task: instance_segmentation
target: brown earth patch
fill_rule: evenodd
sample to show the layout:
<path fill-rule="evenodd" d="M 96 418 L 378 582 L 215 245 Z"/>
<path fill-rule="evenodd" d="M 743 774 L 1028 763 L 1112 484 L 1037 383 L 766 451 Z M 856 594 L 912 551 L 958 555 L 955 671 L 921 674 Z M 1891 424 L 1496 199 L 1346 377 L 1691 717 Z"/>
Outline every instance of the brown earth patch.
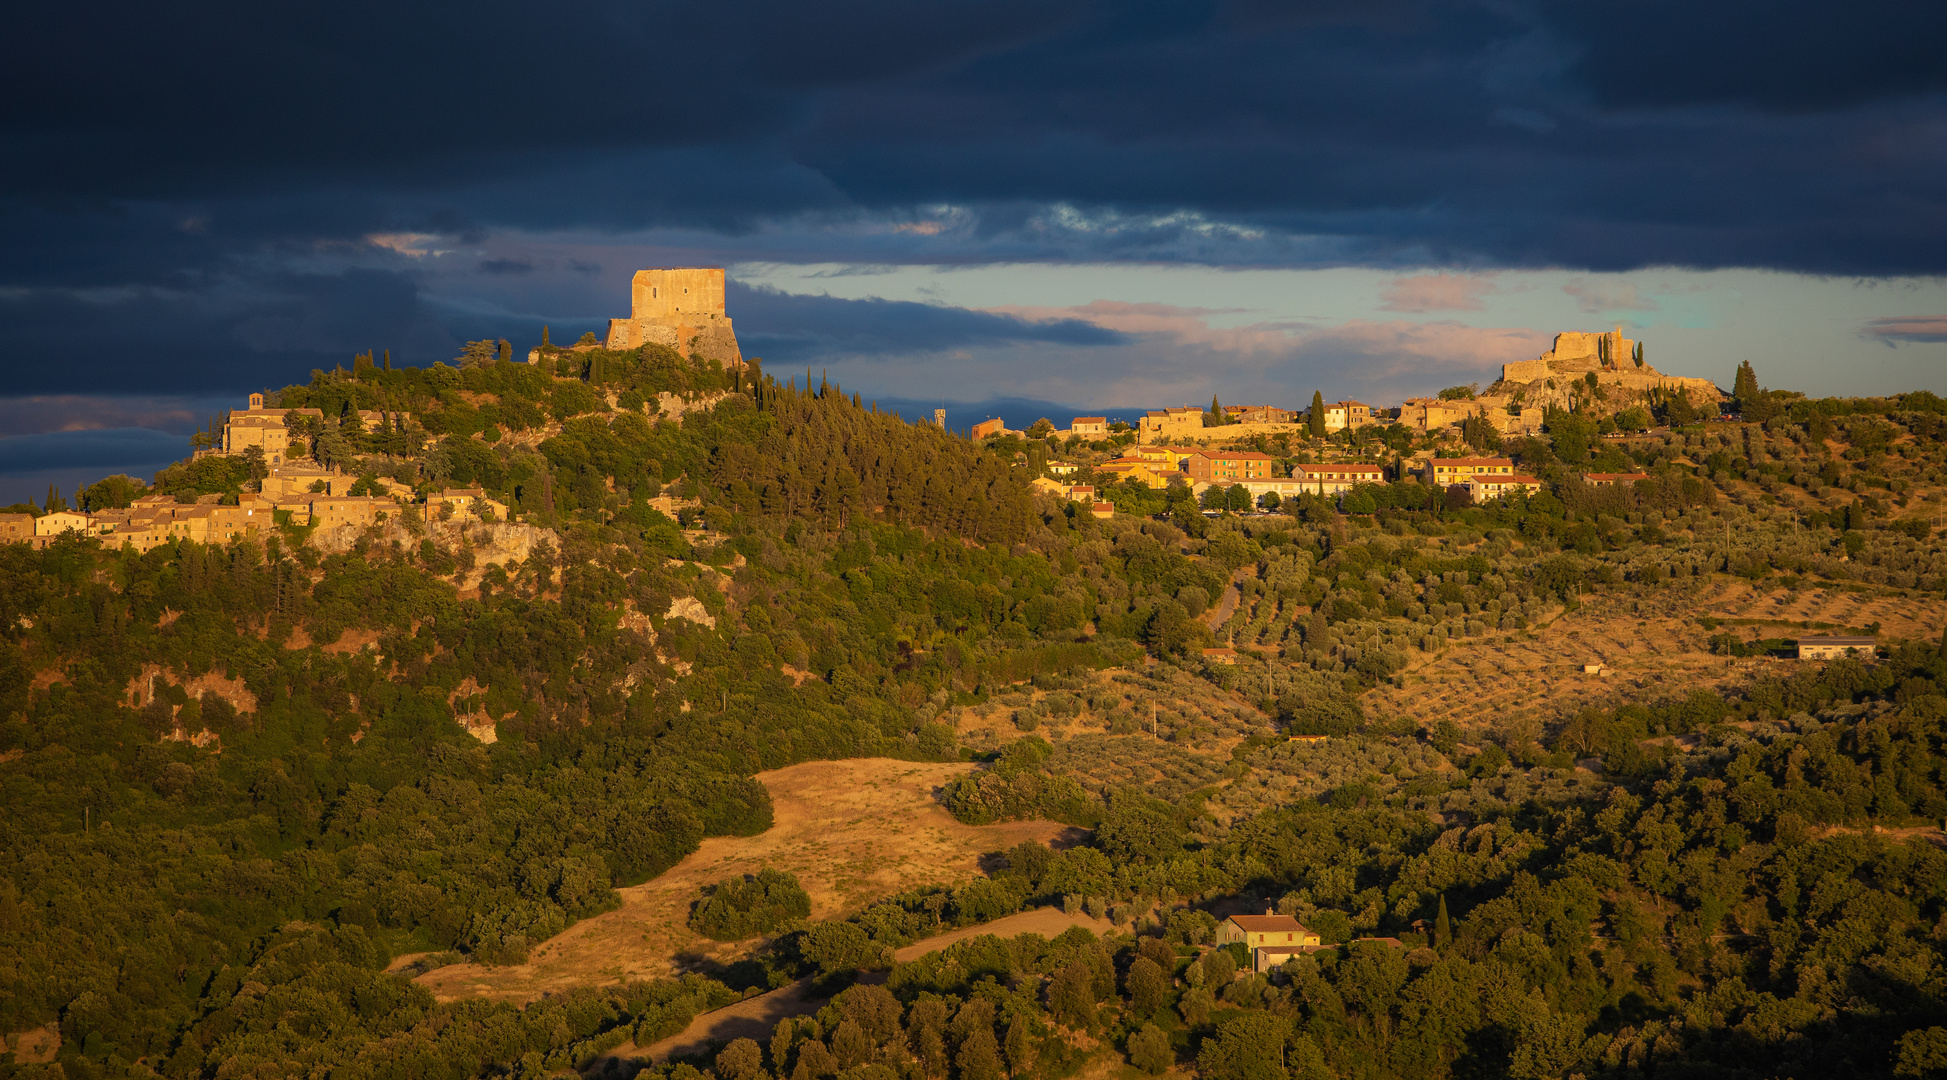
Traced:
<path fill-rule="evenodd" d="M 15 1064 L 39 1064 L 53 1062 L 58 1054 L 62 1041 L 57 1024 L 50 1023 L 37 1028 L 5 1035 L 4 1047 L 13 1053 Z"/>
<path fill-rule="evenodd" d="M 30 682 L 30 691 L 35 693 L 49 689 L 54 684 L 68 681 L 65 671 L 59 667 L 53 667 L 44 669 L 36 673 Z"/>
<path fill-rule="evenodd" d="M 970 827 L 955 820 L 937 803 L 933 793 L 945 783 L 976 768 L 964 763 L 936 764 L 877 759 L 808 763 L 757 775 L 773 797 L 775 826 L 757 837 L 712 837 L 679 865 L 652 882 L 619 890 L 621 908 L 583 921 L 535 948 L 528 963 L 514 966 L 450 965 L 418 978 L 441 1000 L 486 997 L 523 1002 L 551 991 L 662 976 L 729 963 L 748 955 L 757 942 L 717 943 L 696 935 L 685 925 L 688 909 L 704 885 L 768 867 L 794 873 L 811 896 L 814 918 L 828 920 L 905 889 L 964 881 L 979 876 L 978 856 L 1028 840 L 1052 841 L 1070 830 L 1047 820 Z"/>
<path fill-rule="evenodd" d="M 322 652 L 346 655 L 357 653 L 378 642 L 380 635 L 378 631 L 359 629 L 347 629 L 341 633 L 337 640 L 322 647 Z"/>

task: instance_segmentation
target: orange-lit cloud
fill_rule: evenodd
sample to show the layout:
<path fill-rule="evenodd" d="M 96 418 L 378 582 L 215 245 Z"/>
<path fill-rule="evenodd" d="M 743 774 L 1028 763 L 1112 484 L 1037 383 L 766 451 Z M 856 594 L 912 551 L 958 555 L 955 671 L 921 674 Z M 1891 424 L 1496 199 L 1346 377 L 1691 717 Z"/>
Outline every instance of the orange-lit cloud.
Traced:
<path fill-rule="evenodd" d="M 1411 313 L 1422 313 L 1434 311 L 1485 311 L 1484 297 L 1496 289 L 1489 277 L 1438 273 L 1393 279 L 1381 289 L 1381 310 Z"/>

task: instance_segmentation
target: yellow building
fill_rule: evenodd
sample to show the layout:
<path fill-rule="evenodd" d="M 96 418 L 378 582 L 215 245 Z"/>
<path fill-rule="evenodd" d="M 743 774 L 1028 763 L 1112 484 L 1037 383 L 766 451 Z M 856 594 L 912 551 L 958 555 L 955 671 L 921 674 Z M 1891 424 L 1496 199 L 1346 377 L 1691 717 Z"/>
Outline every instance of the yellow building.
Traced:
<path fill-rule="evenodd" d="M 1174 469 L 1164 470 L 1160 463 L 1139 458 L 1123 457 L 1096 466 L 1094 470 L 1098 476 L 1106 477 L 1111 482 L 1124 479 L 1133 479 L 1152 488 L 1167 487 L 1169 475 L 1180 475 Z"/>
<path fill-rule="evenodd" d="M 1465 483 L 1477 476 L 1490 477 L 1513 475 L 1514 464 L 1510 458 L 1462 458 L 1458 459 L 1430 458 L 1424 468 L 1429 483 L 1445 486 Z"/>
<path fill-rule="evenodd" d="M 1219 945 L 1243 944 L 1250 949 L 1275 946 L 1317 946 L 1320 942 L 1318 935 L 1301 924 L 1293 916 L 1277 914 L 1268 910 L 1262 915 L 1233 915 L 1218 927 L 1216 940 Z"/>

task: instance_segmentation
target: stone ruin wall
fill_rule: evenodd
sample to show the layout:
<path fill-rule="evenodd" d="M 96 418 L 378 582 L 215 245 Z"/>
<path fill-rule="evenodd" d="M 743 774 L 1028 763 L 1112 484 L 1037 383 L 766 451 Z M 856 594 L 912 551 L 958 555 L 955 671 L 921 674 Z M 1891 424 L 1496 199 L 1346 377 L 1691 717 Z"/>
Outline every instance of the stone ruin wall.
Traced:
<path fill-rule="evenodd" d="M 1534 360 L 1504 364 L 1501 380 L 1478 400 L 1493 410 L 1502 410 L 1519 398 L 1525 414 L 1533 413 L 1538 424 L 1540 411 L 1548 407 L 1568 407 L 1576 384 L 1585 384 L 1586 374 L 1595 373 L 1601 386 L 1610 389 L 1606 405 L 1614 412 L 1647 401 L 1653 389 L 1684 390 L 1695 405 L 1720 401 L 1724 395 L 1709 379 L 1666 375 L 1647 365 L 1637 368 L 1632 360 L 1636 342 L 1621 335 L 1619 330 L 1594 333 L 1573 331 L 1558 333 L 1550 350 Z M 1605 364 L 1600 358 L 1603 339 L 1610 340 L 1614 364 Z M 1497 418 L 1496 426 L 1509 431 Z"/>

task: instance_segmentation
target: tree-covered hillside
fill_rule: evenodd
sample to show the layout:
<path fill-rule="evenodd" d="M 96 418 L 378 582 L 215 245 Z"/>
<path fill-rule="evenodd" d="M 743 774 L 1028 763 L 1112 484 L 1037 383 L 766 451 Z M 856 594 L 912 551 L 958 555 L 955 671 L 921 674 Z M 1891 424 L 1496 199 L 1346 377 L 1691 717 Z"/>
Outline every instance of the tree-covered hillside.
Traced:
<path fill-rule="evenodd" d="M 1052 902 L 1110 917 L 1116 935 L 967 942 L 845 991 L 828 1011 L 706 1061 L 721 1080 L 1060 1077 L 1097 1054 L 1239 1080 L 1335 1075 L 1933 1074 L 1947 1057 L 1941 971 L 1947 696 L 1938 630 L 1886 635 L 1882 657 L 1773 669 L 1742 681 L 1467 731 L 1388 711 L 1379 693 L 1468 642 L 1528 640 L 1597 599 L 1676 608 L 1701 582 L 1737 580 L 1782 596 L 1816 586 L 1905 601 L 1939 598 L 1939 412 L 1889 400 L 1875 410 L 1785 402 L 1765 421 L 1575 450 L 1572 433 L 1521 450 L 1551 470 L 1547 494 L 1475 507 L 1408 481 L 1267 516 L 1208 515 L 1166 491 L 1147 515 L 1096 519 L 1081 505 L 1029 493 L 1037 454 L 907 423 L 849 395 L 645 350 L 551 350 L 548 365 L 322 372 L 278 401 L 324 411 L 306 452 L 425 490 L 477 482 L 510 504 L 519 524 L 440 523 L 408 511 L 346 536 L 287 526 L 221 546 L 175 541 L 142 555 L 75 537 L 0 552 L 0 1030 L 59 1025 L 58 1063 L 0 1059 L 2 1076 L 540 1076 L 674 1033 L 696 1012 L 799 976 L 835 992 L 928 934 Z M 982 764 L 939 796 L 965 822 L 1045 816 L 1090 829 L 1080 847 L 1017 846 L 960 887 L 896 895 L 823 923 L 784 911 L 750 963 L 669 980 L 592 985 L 531 1004 L 435 1000 L 393 956 L 505 966 L 716 837 L 762 833 L 773 811 L 756 773 L 800 762 L 870 756 Z M 1209 945 L 1214 911 L 1284 909 L 1344 945 L 1257 976 Z M 238 458 L 203 457 L 159 476 L 163 491 L 234 496 L 254 481 Z M 1588 490 L 1576 475 L 1618 453 L 1652 480 Z M 1726 658 L 1783 646 L 1753 628 L 1714 643 Z M 141 487 L 104 481 L 83 499 L 127 503 Z"/>

